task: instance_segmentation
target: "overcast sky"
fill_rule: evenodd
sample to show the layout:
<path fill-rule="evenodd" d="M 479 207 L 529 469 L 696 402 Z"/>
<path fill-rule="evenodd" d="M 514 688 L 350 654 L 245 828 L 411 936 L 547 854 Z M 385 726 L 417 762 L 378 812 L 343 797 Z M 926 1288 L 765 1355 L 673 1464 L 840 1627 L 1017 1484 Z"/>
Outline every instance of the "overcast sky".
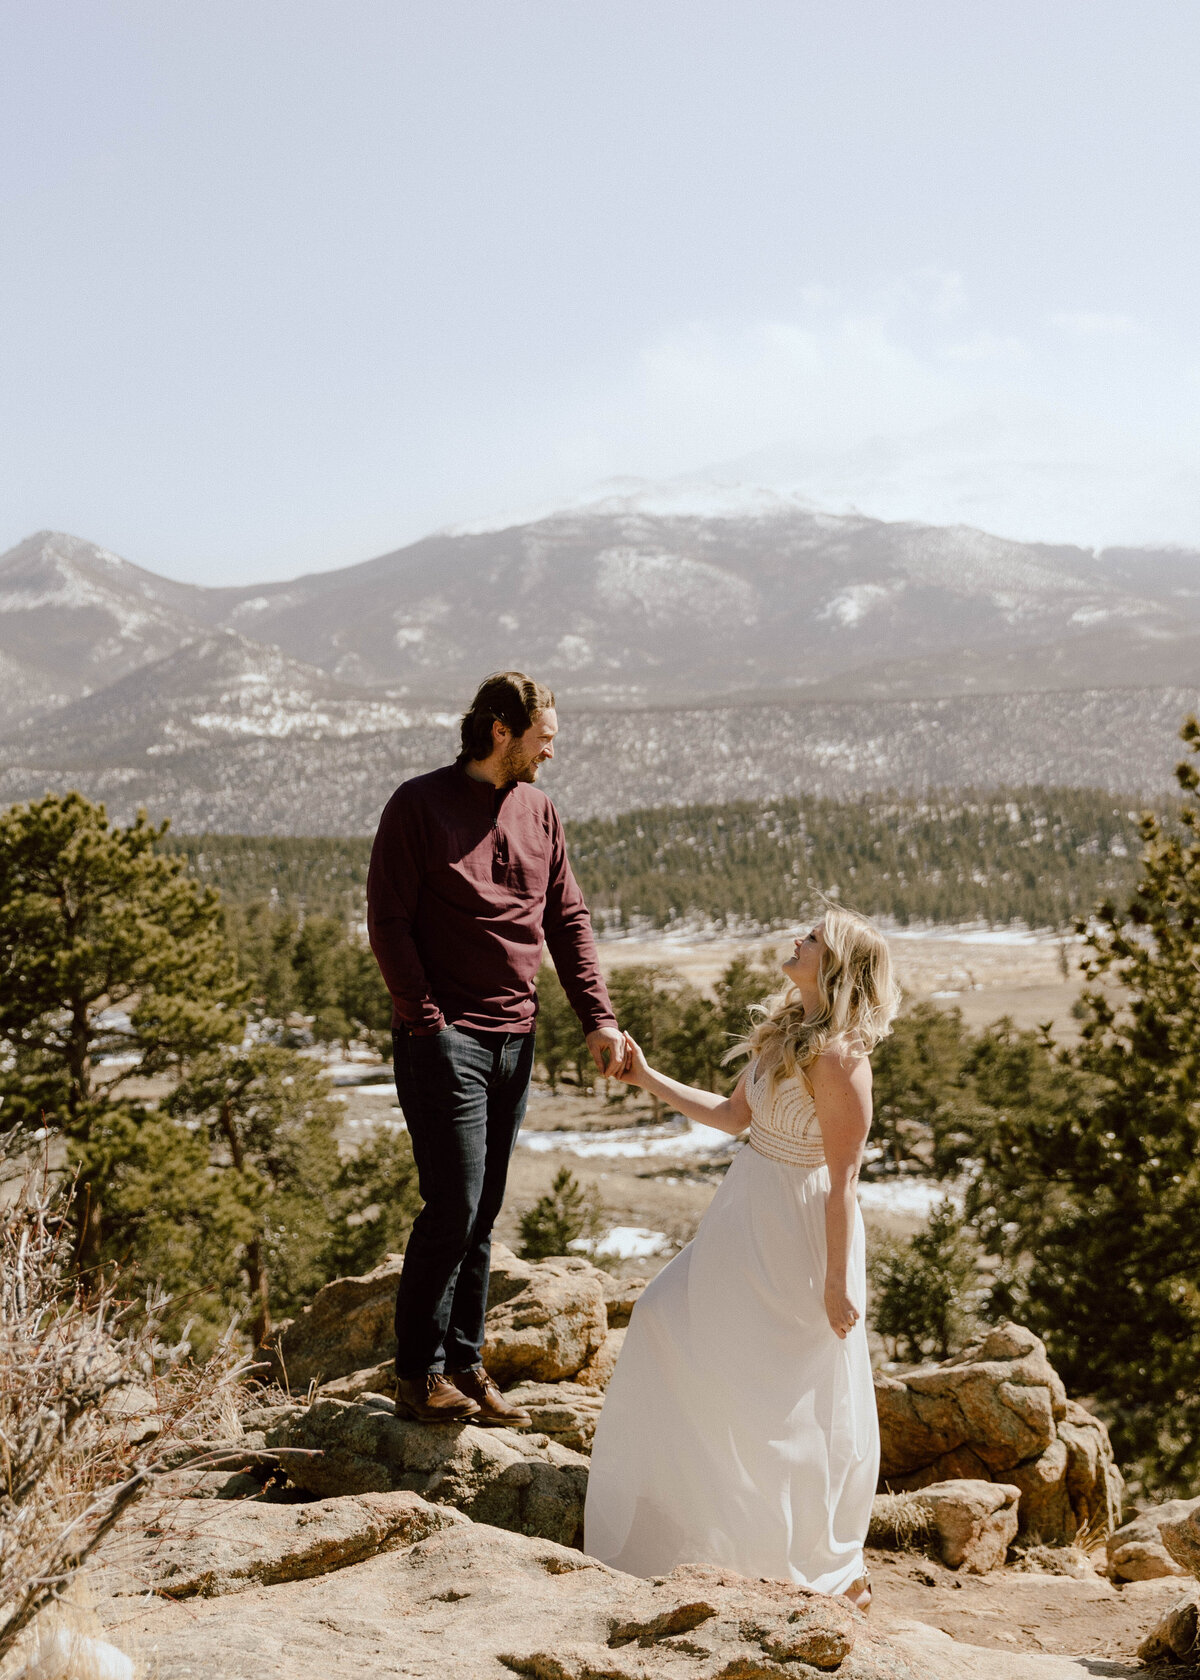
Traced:
<path fill-rule="evenodd" d="M 445 524 L 555 503 L 612 476 L 707 476 L 787 485 L 832 508 L 855 504 L 888 517 L 961 518 L 1016 537 L 1200 544 L 1200 6 L 1183 0 L 421 0 L 0 0 L 0 550 L 41 526 L 71 530 L 165 574 L 211 584 L 277 577 L 359 561 Z"/>

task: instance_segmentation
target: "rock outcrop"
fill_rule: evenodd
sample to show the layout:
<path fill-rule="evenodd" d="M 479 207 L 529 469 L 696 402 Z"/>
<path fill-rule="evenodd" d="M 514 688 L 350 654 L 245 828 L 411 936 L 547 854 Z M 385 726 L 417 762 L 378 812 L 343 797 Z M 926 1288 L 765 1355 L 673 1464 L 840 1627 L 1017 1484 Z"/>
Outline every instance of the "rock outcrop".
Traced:
<path fill-rule="evenodd" d="M 624 1342 L 626 1331 L 624 1326 L 614 1329 L 609 1329 L 603 1342 L 589 1360 L 575 1375 L 574 1383 L 597 1392 L 604 1392 L 615 1369 Z"/>
<path fill-rule="evenodd" d="M 588 1463 L 584 1458 L 542 1435 L 469 1425 L 424 1425 L 397 1418 L 391 1402 L 377 1395 L 355 1402 L 322 1397 L 267 1436 L 296 1486 L 321 1497 L 408 1490 L 435 1504 L 452 1506 L 479 1522 L 568 1545 L 580 1545 Z"/>
<path fill-rule="evenodd" d="M 927 1545 L 947 1567 L 981 1575 L 1002 1567 L 1018 1529 L 1018 1489 L 1012 1485 L 979 1480 L 954 1480 L 927 1486 L 915 1493 L 876 1495 L 867 1544 L 877 1546 Z"/>
<path fill-rule="evenodd" d="M 608 1333 L 624 1326 L 645 1280 L 618 1281 L 580 1257 L 566 1257 L 533 1263 L 522 1260 L 498 1242 L 493 1247 L 484 1360 L 501 1387 L 521 1381 L 551 1382 L 572 1378 L 586 1368 L 591 1386 L 604 1387 L 620 1344 L 606 1348 Z M 390 1254 L 380 1266 L 362 1276 L 336 1279 L 320 1290 L 308 1307 L 277 1330 L 272 1347 L 264 1352 L 272 1376 L 295 1394 L 355 1376 L 359 1371 L 390 1366 L 395 1355 L 394 1316 L 396 1290 L 404 1257 Z"/>
<path fill-rule="evenodd" d="M 119 1631 L 127 1648 L 152 1653 L 156 1680 L 255 1675 L 260 1680 L 325 1680 L 330 1674 L 386 1680 L 418 1675 L 443 1680 L 502 1680 L 517 1675 L 539 1680 L 792 1680 L 825 1674 L 844 1680 L 916 1680 L 915 1671 L 863 1617 L 835 1599 L 708 1569 L 679 1570 L 657 1581 L 636 1580 L 557 1545 L 476 1524 L 462 1524 L 318 1578 L 236 1590 L 233 1594 L 130 1606 Z M 920 1680 L 937 1680 L 937 1670 L 924 1668 Z"/>
<path fill-rule="evenodd" d="M 255 1500 L 199 1506 L 170 1502 L 155 1512 L 138 1514 L 145 1555 L 140 1569 L 126 1556 L 121 1574 L 111 1573 L 109 1587 L 117 1594 L 152 1590 L 175 1599 L 212 1596 L 324 1575 L 358 1563 L 380 1552 L 413 1544 L 445 1528 L 470 1521 L 454 1508 L 430 1504 L 411 1492 L 389 1492 L 322 1500 L 298 1505 L 276 1504 Z"/>
<path fill-rule="evenodd" d="M 913 1490 L 949 1480 L 1003 1481 L 1020 1489 L 1020 1534 L 1052 1544 L 1070 1544 L 1081 1529 L 1110 1530 L 1119 1516 L 1122 1482 L 1103 1423 L 1068 1398 L 1039 1338 L 1025 1328 L 1008 1322 L 988 1332 L 955 1358 L 899 1377 L 879 1372 L 875 1380 L 882 1448 L 880 1486 L 883 1491 Z"/>
<path fill-rule="evenodd" d="M 601 1270 L 597 1272 L 604 1291 L 609 1328 L 613 1330 L 627 1327 L 634 1306 L 647 1285 L 648 1279 L 639 1276 L 620 1280 Z"/>
<path fill-rule="evenodd" d="M 1188 1511 L 1162 1525 L 1160 1531 L 1164 1545 L 1172 1560 L 1200 1580 L 1200 1499 L 1184 1502 L 1191 1507 Z"/>
<path fill-rule="evenodd" d="M 1038 1653 L 1026 1649 L 1006 1650 L 962 1642 L 939 1628 L 916 1621 L 892 1621 L 887 1630 L 888 1642 L 900 1651 L 921 1680 L 1094 1680 L 1102 1674 L 1108 1680 L 1139 1680 L 1143 1670 L 1134 1664 Z"/>
<path fill-rule="evenodd" d="M 572 1257 L 539 1262 L 529 1268 L 531 1275 L 519 1290 L 487 1311 L 483 1362 L 502 1389 L 522 1381 L 555 1382 L 575 1376 L 594 1358 L 606 1341 L 609 1332 L 603 1288 L 594 1267 L 582 1258 Z"/>
<path fill-rule="evenodd" d="M 1180 1523 L 1194 1511 L 1200 1511 L 1200 1498 L 1192 1500 L 1174 1500 L 1143 1511 L 1114 1531 L 1107 1540 L 1108 1573 L 1112 1579 L 1119 1581 L 1147 1580 L 1170 1576 L 1185 1576 L 1189 1572 L 1182 1561 L 1176 1561 L 1167 1548 L 1163 1533 L 1165 1527 Z"/>
<path fill-rule="evenodd" d="M 313 1383 L 321 1384 L 395 1357 L 394 1317 L 396 1289 L 404 1257 L 390 1253 L 381 1264 L 365 1275 L 336 1279 L 323 1287 L 297 1317 L 277 1327 L 271 1347 L 263 1352 L 275 1381 L 301 1396 Z"/>
<path fill-rule="evenodd" d="M 1193 1666 L 1200 1658 L 1200 1587 L 1193 1586 L 1167 1612 L 1148 1636 L 1138 1646 L 1137 1655 L 1144 1663 L 1188 1663 L 1190 1673 L 1196 1672 Z"/>
<path fill-rule="evenodd" d="M 530 1412 L 534 1429 L 575 1452 L 590 1454 L 596 1426 L 603 1403 L 603 1395 L 576 1382 L 553 1384 L 522 1383 L 508 1391 L 508 1398 L 522 1405 Z"/>

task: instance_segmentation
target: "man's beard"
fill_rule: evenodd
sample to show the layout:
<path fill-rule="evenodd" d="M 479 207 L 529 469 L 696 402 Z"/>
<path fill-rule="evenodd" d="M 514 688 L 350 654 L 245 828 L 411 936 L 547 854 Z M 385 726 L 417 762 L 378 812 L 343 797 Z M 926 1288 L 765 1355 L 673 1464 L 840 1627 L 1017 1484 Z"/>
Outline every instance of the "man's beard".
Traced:
<path fill-rule="evenodd" d="M 502 774 L 506 783 L 513 782 L 536 783 L 538 772 L 540 768 L 540 757 L 536 754 L 527 758 L 519 749 L 510 748 L 502 762 Z"/>

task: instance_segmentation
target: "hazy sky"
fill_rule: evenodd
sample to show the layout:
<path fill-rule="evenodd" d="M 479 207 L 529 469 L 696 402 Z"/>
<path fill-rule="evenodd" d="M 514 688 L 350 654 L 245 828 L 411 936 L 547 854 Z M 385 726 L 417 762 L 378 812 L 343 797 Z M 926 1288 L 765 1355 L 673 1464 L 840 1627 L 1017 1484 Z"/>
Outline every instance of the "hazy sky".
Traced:
<path fill-rule="evenodd" d="M 1088 541 L 1200 541 L 1200 7 L 1185 0 L 422 0 L 0 0 L 0 550 L 41 526 L 70 530 L 168 575 L 213 583 L 282 576 L 366 559 L 438 525 L 564 498 L 614 474 L 660 478 L 709 468 L 889 516 L 968 519 L 1011 535 Z"/>

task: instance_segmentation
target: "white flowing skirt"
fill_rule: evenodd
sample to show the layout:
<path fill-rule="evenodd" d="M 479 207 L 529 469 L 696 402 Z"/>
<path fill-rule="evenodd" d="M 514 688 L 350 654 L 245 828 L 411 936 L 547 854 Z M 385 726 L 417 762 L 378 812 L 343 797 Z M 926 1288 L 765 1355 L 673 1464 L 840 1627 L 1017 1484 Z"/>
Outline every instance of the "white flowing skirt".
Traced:
<path fill-rule="evenodd" d="M 745 1146 L 734 1159 L 693 1240 L 649 1285 L 635 1308 L 597 1428 L 586 1503 L 585 1551 L 607 1564 L 640 1577 L 660 1576 L 679 1564 L 708 1564 L 749 1576 L 786 1580 L 826 1593 L 844 1592 L 863 1572 L 863 1551 L 880 1464 L 878 1426 L 865 1326 L 865 1242 L 861 1214 L 856 1212 L 849 1267 L 849 1294 L 863 1316 L 844 1341 L 831 1330 L 824 1311 L 826 1168 L 806 1169 L 778 1163 Z"/>

